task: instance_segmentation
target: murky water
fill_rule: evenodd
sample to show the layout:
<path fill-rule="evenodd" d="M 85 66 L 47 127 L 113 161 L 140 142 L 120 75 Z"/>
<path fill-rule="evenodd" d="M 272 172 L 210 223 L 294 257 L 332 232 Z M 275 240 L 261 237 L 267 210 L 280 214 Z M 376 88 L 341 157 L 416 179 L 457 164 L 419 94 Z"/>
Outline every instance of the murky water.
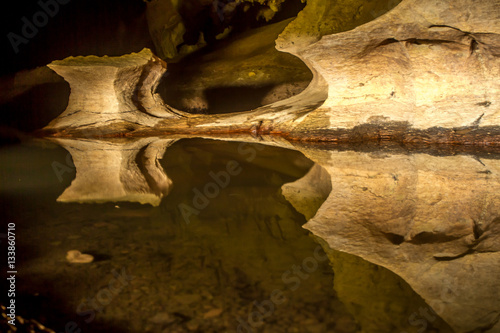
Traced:
<path fill-rule="evenodd" d="M 58 140 L 58 144 L 46 141 L 29 142 L 22 145 L 4 146 L 0 151 L 1 202 L 5 223 L 16 223 L 16 298 L 18 315 L 39 320 L 59 332 L 206 332 L 452 332 L 449 327 L 419 295 L 399 276 L 344 249 L 335 249 L 303 227 L 308 213 L 282 191 L 282 186 L 307 177 L 315 163 L 298 151 L 258 144 L 195 139 L 171 140 L 153 138 L 118 142 Z M 92 263 L 69 263 L 66 257 L 69 250 L 77 250 L 95 257 Z M 327 199 L 318 197 L 306 205 L 315 212 Z M 302 197 L 314 197 L 313 193 L 302 192 Z M 332 156 L 335 152 L 321 151 Z"/>

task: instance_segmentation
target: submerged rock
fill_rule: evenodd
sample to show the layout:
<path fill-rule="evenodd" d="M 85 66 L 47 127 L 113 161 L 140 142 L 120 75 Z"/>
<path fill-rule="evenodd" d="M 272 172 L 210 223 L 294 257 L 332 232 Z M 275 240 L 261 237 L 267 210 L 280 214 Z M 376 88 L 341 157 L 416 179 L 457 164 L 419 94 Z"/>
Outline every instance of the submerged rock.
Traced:
<path fill-rule="evenodd" d="M 88 254 L 82 254 L 80 251 L 76 250 L 71 250 L 67 252 L 67 254 L 66 258 L 69 263 L 89 263 L 93 262 L 94 258 L 92 255 Z"/>

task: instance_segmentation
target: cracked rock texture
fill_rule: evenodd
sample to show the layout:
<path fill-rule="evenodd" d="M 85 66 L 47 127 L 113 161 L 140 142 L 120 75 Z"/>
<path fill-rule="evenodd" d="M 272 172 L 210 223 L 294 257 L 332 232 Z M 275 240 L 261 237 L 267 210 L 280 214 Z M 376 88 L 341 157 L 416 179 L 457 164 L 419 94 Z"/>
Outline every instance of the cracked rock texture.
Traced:
<path fill-rule="evenodd" d="M 277 43 L 280 49 L 291 51 L 304 49 L 311 44 L 320 40 L 322 36 L 329 35 L 349 30 L 366 23 L 374 19 L 390 10 L 402 1 L 400 0 L 341 0 L 337 1 L 327 0 L 308 0 L 305 8 L 298 14 L 296 19 L 288 25 L 278 38 Z"/>

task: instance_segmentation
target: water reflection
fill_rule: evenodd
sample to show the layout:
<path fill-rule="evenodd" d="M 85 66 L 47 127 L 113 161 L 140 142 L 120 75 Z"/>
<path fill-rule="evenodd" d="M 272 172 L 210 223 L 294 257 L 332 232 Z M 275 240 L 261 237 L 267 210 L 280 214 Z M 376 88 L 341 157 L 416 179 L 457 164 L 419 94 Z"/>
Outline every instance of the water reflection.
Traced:
<path fill-rule="evenodd" d="M 399 275 L 457 332 L 470 332 L 478 330 L 493 332 L 500 332 L 500 264 L 499 242 L 500 218 L 500 162 L 497 155 L 491 154 L 483 156 L 467 155 L 434 156 L 424 153 L 409 154 L 401 149 L 389 153 L 382 151 L 361 152 L 333 150 L 303 149 L 307 156 L 316 162 L 322 170 L 286 186 L 292 189 L 285 194 L 298 209 L 306 209 L 308 199 L 296 194 L 303 190 L 317 193 L 319 187 L 315 184 L 330 183 L 332 190 L 315 215 L 304 227 L 326 241 L 330 248 L 334 271 L 339 272 L 336 267 L 345 265 L 340 252 L 354 255 L 377 265 L 383 266 Z M 410 324 L 427 325 L 432 321 L 420 315 L 407 318 Z M 353 303 L 366 309 L 354 309 L 354 311 L 371 313 L 365 303 L 357 301 Z"/>
<path fill-rule="evenodd" d="M 9 222 L 15 221 L 23 232 L 19 239 L 21 281 L 19 295 L 27 316 L 40 318 L 63 332 L 66 324 L 72 331 L 95 332 L 464 332 L 482 329 L 494 333 L 499 316 L 498 193 L 500 165 L 493 155 L 486 158 L 469 155 L 447 156 L 408 153 L 402 150 L 362 152 L 296 145 L 294 150 L 277 148 L 291 144 L 263 141 L 264 145 L 246 142 L 145 138 L 137 140 L 52 140 L 72 154 L 70 160 L 61 148 L 46 150 L 18 148 L 3 149 L 1 200 Z M 96 257 L 92 264 L 72 265 L 65 261 L 66 252 L 75 249 Z M 29 179 L 47 178 L 52 171 L 52 188 L 35 191 L 24 185 Z M 72 181 L 60 173 L 73 165 L 77 168 Z M 28 161 L 19 167 L 13 160 Z M 8 179 L 15 172 L 19 182 Z"/>
<path fill-rule="evenodd" d="M 108 202 L 123 201 L 145 203 L 155 206 L 159 205 L 163 196 L 168 194 L 172 184 L 159 162 L 166 150 L 175 140 L 152 138 L 145 138 L 137 140 L 116 139 L 112 140 L 85 140 L 51 139 L 65 149 L 71 154 L 72 162 L 68 163 L 76 168 L 76 177 L 71 184 L 57 200 L 63 202 Z M 54 171 L 59 176 L 65 172 L 68 166 L 54 161 L 53 165 Z"/>
<path fill-rule="evenodd" d="M 18 197 L 12 184 L 9 190 L 2 192 L 2 202 L 10 207 L 7 219 L 14 221 L 23 232 L 19 237 L 19 270 L 24 278 L 19 282 L 20 308 L 30 312 L 24 317 L 38 318 L 62 332 L 67 324 L 70 331 L 99 332 L 232 332 L 247 330 L 273 332 L 313 329 L 326 332 L 338 327 L 356 327 L 353 320 L 336 298 L 331 287 L 332 273 L 324 254 L 318 253 L 318 246 L 301 226 L 306 220 L 280 195 L 280 186 L 301 177 L 313 164 L 298 152 L 259 145 L 196 140 L 177 142 L 169 146 L 157 168 L 173 182 L 169 193 L 158 206 L 123 201 L 124 196 L 117 196 L 106 188 L 121 188 L 123 178 L 112 174 L 129 175 L 121 165 L 137 164 L 130 169 L 143 172 L 127 179 L 144 185 L 144 172 L 152 173 L 153 163 L 149 169 L 140 163 L 155 160 L 136 158 L 155 144 L 145 139 L 143 148 L 138 142 L 125 142 L 126 152 L 117 153 L 117 143 L 60 141 L 72 151 L 76 172 L 70 184 L 69 173 L 63 174 L 63 184 L 59 182 L 51 166 L 54 161 L 70 167 L 63 150 L 54 149 L 47 151 L 54 158 L 44 159 L 40 174 L 52 179 L 60 193 L 38 191 Z M 237 162 L 241 172 L 232 176 L 228 185 L 222 182 L 217 196 L 210 195 L 210 203 L 202 209 L 193 205 L 194 189 L 204 192 L 205 184 L 216 183 L 211 174 L 220 175 L 231 160 Z M 92 255 L 97 259 L 90 264 L 74 265 L 66 262 L 66 252 L 73 249 Z M 293 268 L 307 258 L 315 258 L 315 254 L 321 258 L 305 280 L 297 276 Z M 180 208 L 181 204 L 192 206 L 200 211 L 186 222 Z M 37 161 L 33 158 L 17 176 L 25 183 Z M 75 202 L 56 202 L 61 193 L 72 189 Z M 79 204 L 86 198 L 100 198 L 101 204 Z M 95 186 L 99 178 L 106 182 L 106 187 Z M 29 161 L 33 148 L 27 151 L 24 159 Z M 276 306 L 269 307 L 269 300 L 277 301 Z M 83 146 L 91 148 L 85 153 Z"/>

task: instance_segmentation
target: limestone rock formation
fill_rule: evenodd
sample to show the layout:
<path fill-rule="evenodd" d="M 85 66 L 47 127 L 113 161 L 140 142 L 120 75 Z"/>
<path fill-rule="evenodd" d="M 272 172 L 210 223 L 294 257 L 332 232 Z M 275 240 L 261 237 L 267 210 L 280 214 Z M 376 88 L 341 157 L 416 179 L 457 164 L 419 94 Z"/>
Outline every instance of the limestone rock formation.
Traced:
<path fill-rule="evenodd" d="M 275 47 L 275 40 L 291 20 L 287 20 L 277 23 L 254 29 L 229 38 L 213 47 L 211 51 L 187 58 L 177 64 L 168 64 L 168 74 L 158 88 L 159 93 L 164 98 L 166 103 L 178 109 L 193 112 L 209 111 L 207 113 L 217 113 L 243 111 L 290 97 L 299 93 L 305 89 L 312 78 L 311 72 L 303 62 L 293 55 L 277 51 Z M 252 103 L 244 103 L 244 95 Z"/>
<path fill-rule="evenodd" d="M 400 276 L 457 332 L 471 332 L 477 329 L 489 332 L 500 332 L 500 283 L 497 277 L 500 273 L 499 231 L 500 221 L 500 166 L 496 155 L 476 156 L 467 155 L 445 156 L 434 156 L 423 153 L 410 154 L 400 151 L 395 153 L 382 151 L 364 152 L 302 148 L 297 147 L 322 168 L 293 184 L 288 184 L 284 189 L 289 200 L 308 216 L 314 214 L 317 197 L 308 198 L 309 193 L 317 190 L 316 184 L 330 183 L 332 189 L 315 215 L 305 226 L 317 236 L 325 240 L 331 249 L 354 255 L 374 264 L 385 267 Z"/>
<path fill-rule="evenodd" d="M 500 44 L 500 2 L 496 0 L 472 4 L 468 1 L 420 1 L 406 0 L 381 17 L 347 32 L 322 37 L 320 41 L 304 49 L 290 49 L 313 69 L 316 76 L 320 76 L 328 83 L 328 98 L 322 105 L 299 124 L 295 131 L 326 129 L 352 128 L 364 124 L 401 124 L 418 129 L 499 126 L 500 61 L 498 51 Z M 322 88 L 312 84 L 306 90 L 316 90 Z M 287 50 L 286 44 L 280 49 Z"/>
<path fill-rule="evenodd" d="M 163 59 L 169 61 L 175 61 L 205 46 L 210 42 L 227 37 L 233 28 L 241 21 L 248 21 L 254 24 L 272 19 L 275 14 L 279 11 L 282 4 L 286 0 L 242 0 L 238 1 L 184 0 L 177 1 L 169 0 L 148 0 L 146 13 L 149 30 L 159 56 Z"/>
<path fill-rule="evenodd" d="M 322 36 L 329 35 L 349 30 L 366 23 L 380 16 L 395 7 L 402 0 L 342 0 L 338 1 L 324 0 L 309 0 L 303 10 L 299 12 L 296 19 L 290 23 L 278 38 L 277 43 L 280 50 L 303 50 L 313 43 L 321 39 Z"/>
<path fill-rule="evenodd" d="M 70 84 L 71 92 L 66 110 L 48 125 L 49 128 L 102 128 L 111 127 L 118 123 L 123 126 L 122 130 L 127 131 L 127 126 L 132 129 L 136 125 L 154 126 L 160 119 L 178 117 L 172 109 L 164 106 L 155 91 L 161 77 L 166 69 L 166 64 L 145 48 L 142 52 L 118 57 L 98 57 L 94 56 L 82 57 L 70 57 L 60 61 L 55 61 L 47 66 L 60 75 Z"/>
<path fill-rule="evenodd" d="M 251 111 L 209 116 L 182 114 L 163 104 L 155 93 L 157 81 L 165 70 L 161 61 L 146 51 L 121 58 L 71 58 L 48 65 L 70 82 L 72 91 L 68 110 L 45 129 L 55 132 L 63 130 L 65 135 L 80 135 L 92 128 L 105 128 L 105 133 L 111 135 L 149 135 L 161 133 L 216 133 L 253 132 L 260 134 L 277 134 L 292 139 L 338 141 L 383 140 L 460 143 L 493 144 L 500 142 L 500 106 L 498 99 L 500 88 L 500 59 L 498 51 L 500 44 L 500 1 L 494 0 L 472 4 L 467 0 L 424 1 L 404 0 L 392 10 L 378 18 L 347 32 L 324 36 L 317 42 L 304 48 L 292 48 L 278 44 L 278 49 L 296 54 L 310 68 L 314 76 L 309 86 L 299 95 Z M 78 119 L 66 117 L 75 111 L 87 116 Z"/>

